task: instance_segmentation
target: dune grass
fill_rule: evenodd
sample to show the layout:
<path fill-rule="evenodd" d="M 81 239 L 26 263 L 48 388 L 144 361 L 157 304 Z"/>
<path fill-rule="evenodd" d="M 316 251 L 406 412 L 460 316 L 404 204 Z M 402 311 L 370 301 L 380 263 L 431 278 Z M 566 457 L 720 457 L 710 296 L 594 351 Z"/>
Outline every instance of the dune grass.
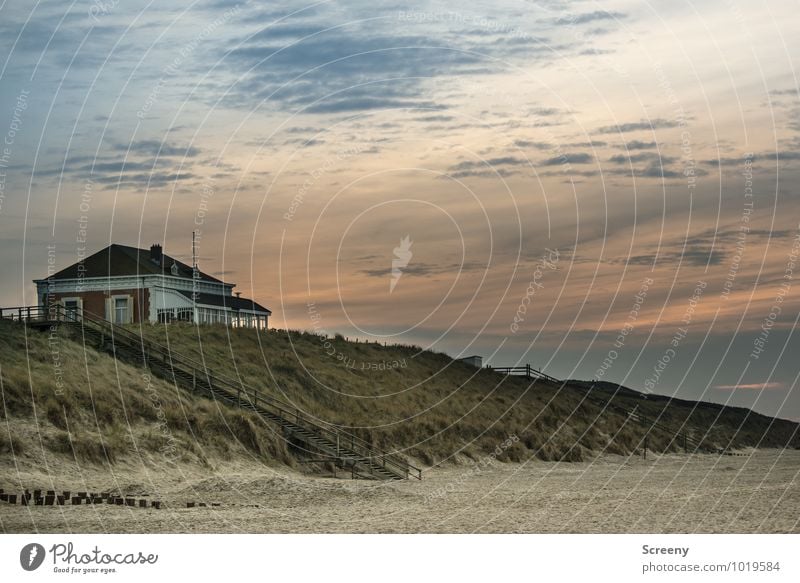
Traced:
<path fill-rule="evenodd" d="M 146 326 L 136 330 L 177 352 L 189 355 L 216 373 L 232 376 L 325 421 L 336 423 L 383 448 L 401 450 L 429 464 L 453 458 L 458 453 L 475 460 L 490 453 L 512 434 L 520 440 L 497 457 L 502 460 L 520 461 L 533 458 L 545 460 L 580 460 L 599 452 L 627 455 L 641 449 L 646 429 L 586 399 L 587 387 L 526 380 L 474 368 L 440 353 L 420 351 L 419 347 L 348 341 L 338 335 L 331 338 L 301 331 L 230 329 L 220 326 L 195 327 L 190 325 Z M 796 424 L 773 419 L 739 408 L 652 399 L 618 393 L 612 400 L 628 408 L 638 406 L 643 413 L 700 440 L 707 449 L 754 446 L 781 447 L 793 438 L 797 445 Z M 648 438 L 648 447 L 657 451 L 679 451 L 683 445 L 670 433 L 653 431 Z M 607 392 L 595 391 L 600 398 L 610 398 Z"/>
<path fill-rule="evenodd" d="M 440 353 L 421 351 L 418 347 L 348 341 L 340 336 L 329 338 L 300 331 L 231 329 L 220 326 L 164 325 L 131 326 L 136 332 L 202 364 L 213 373 L 234 377 L 310 416 L 337 425 L 386 450 L 399 452 L 424 465 L 491 458 L 501 461 L 579 461 L 601 453 L 627 455 L 641 451 L 645 428 L 586 399 L 587 386 L 529 381 L 474 368 Z M 43 438 L 25 438 L 0 428 L 0 451 L 35 451 L 36 446 L 86 463 L 111 464 L 133 457 L 205 464 L 211 459 L 246 459 L 259 463 L 296 465 L 298 460 L 273 426 L 256 416 L 188 393 L 138 367 L 123 363 L 82 344 L 72 331 L 38 332 L 0 321 L 0 374 L 3 383 L 1 416 L 23 421 Z M 735 408 L 642 398 L 633 392 L 613 396 L 606 386 L 593 394 L 628 407 L 638 405 L 647 415 L 702 440 L 705 448 L 798 445 L 797 425 Z M 670 432 L 652 431 L 647 446 L 653 451 L 680 451 L 681 445 Z"/>
<path fill-rule="evenodd" d="M 12 323 L 0 321 L 0 378 L 2 382 L 0 409 L 0 451 L 19 455 L 25 453 L 35 456 L 38 449 L 70 457 L 79 462 L 111 465 L 122 459 L 148 458 L 156 463 L 203 463 L 233 454 L 260 463 L 295 463 L 283 441 L 255 415 L 219 406 L 212 401 L 196 398 L 140 368 L 123 363 L 83 345 L 64 329 L 54 333 L 27 330 Z M 17 421 L 12 432 L 2 420 Z M 25 436 L 19 435 L 19 427 L 25 427 Z"/>

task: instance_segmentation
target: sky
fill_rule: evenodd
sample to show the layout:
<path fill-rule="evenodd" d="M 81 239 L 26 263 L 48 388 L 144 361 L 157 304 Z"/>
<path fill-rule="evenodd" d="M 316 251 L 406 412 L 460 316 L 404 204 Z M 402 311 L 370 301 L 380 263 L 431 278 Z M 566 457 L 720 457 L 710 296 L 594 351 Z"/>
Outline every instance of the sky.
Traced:
<path fill-rule="evenodd" d="M 208 0 L 189 3 L 103 0 L 73 2 L 0 0 L 0 306 L 35 303 L 34 279 L 46 275 L 49 256 L 62 268 L 112 242 L 147 248 L 158 241 L 173 257 L 190 260 L 192 232 L 196 231 L 200 267 L 272 309 L 275 328 L 314 329 L 356 338 L 412 344 L 458 356 L 478 354 L 495 367 L 529 363 L 559 378 L 601 379 L 652 392 L 755 408 L 760 412 L 800 421 L 796 325 L 800 311 L 800 105 L 795 62 L 800 52 L 796 1 L 573 1 L 427 2 L 260 2 Z"/>

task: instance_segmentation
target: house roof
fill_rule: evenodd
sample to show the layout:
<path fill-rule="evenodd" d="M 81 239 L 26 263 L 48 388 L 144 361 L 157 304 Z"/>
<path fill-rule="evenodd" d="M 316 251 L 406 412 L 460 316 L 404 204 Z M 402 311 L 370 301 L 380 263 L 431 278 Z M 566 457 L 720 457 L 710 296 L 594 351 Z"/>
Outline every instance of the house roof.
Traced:
<path fill-rule="evenodd" d="M 271 310 L 250 299 L 233 296 L 229 296 L 217 294 L 201 293 L 197 293 L 196 304 L 224 307 L 236 310 L 246 310 L 264 312 L 271 314 Z M 176 290 L 188 298 L 192 300 L 192 292 L 180 290 Z"/>
<path fill-rule="evenodd" d="M 165 254 L 160 265 L 150 259 L 150 251 L 129 246 L 116 244 L 112 244 L 107 247 L 61 270 L 48 278 L 53 280 L 64 279 L 147 275 L 161 275 L 192 278 L 192 267 Z M 218 279 L 199 270 L 199 280 L 214 283 L 225 283 Z M 173 274 L 171 268 L 174 263 L 177 267 L 177 273 Z"/>

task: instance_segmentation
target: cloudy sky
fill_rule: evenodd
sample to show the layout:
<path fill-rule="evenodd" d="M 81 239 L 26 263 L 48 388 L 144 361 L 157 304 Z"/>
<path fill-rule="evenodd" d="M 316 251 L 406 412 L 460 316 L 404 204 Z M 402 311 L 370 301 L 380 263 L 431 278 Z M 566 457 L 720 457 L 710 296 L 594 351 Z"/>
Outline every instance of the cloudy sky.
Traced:
<path fill-rule="evenodd" d="M 601 378 L 656 392 L 741 405 L 800 420 L 796 328 L 800 304 L 800 193 L 800 105 L 795 61 L 800 53 L 800 19 L 796 1 L 668 1 L 332 2 L 245 2 L 207 0 L 185 3 L 107 0 L 65 2 L 1 0 L 0 10 L 0 305 L 35 302 L 32 280 L 46 274 L 49 249 L 54 247 L 59 267 L 75 262 L 84 230 L 90 252 L 114 242 L 145 247 L 160 241 L 171 255 L 189 259 L 192 230 L 198 231 L 201 268 L 229 281 L 273 310 L 274 327 L 312 328 L 389 342 L 415 343 L 454 355 L 480 354 L 495 366 L 529 362 L 561 378 Z"/>

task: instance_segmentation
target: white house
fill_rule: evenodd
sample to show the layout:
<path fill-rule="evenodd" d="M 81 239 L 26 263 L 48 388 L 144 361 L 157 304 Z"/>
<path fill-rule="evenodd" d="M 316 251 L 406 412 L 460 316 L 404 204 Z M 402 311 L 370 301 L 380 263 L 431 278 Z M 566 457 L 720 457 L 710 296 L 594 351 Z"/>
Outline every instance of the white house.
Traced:
<path fill-rule="evenodd" d="M 115 323 L 161 322 L 184 321 L 200 324 L 220 324 L 261 328 L 267 328 L 271 311 L 254 301 L 233 293 L 234 284 L 224 282 L 164 254 L 161 245 L 152 245 L 149 251 L 123 245 L 114 244 L 44 279 L 36 280 L 38 304 L 45 306 L 57 303 L 78 314 L 89 312 Z"/>

